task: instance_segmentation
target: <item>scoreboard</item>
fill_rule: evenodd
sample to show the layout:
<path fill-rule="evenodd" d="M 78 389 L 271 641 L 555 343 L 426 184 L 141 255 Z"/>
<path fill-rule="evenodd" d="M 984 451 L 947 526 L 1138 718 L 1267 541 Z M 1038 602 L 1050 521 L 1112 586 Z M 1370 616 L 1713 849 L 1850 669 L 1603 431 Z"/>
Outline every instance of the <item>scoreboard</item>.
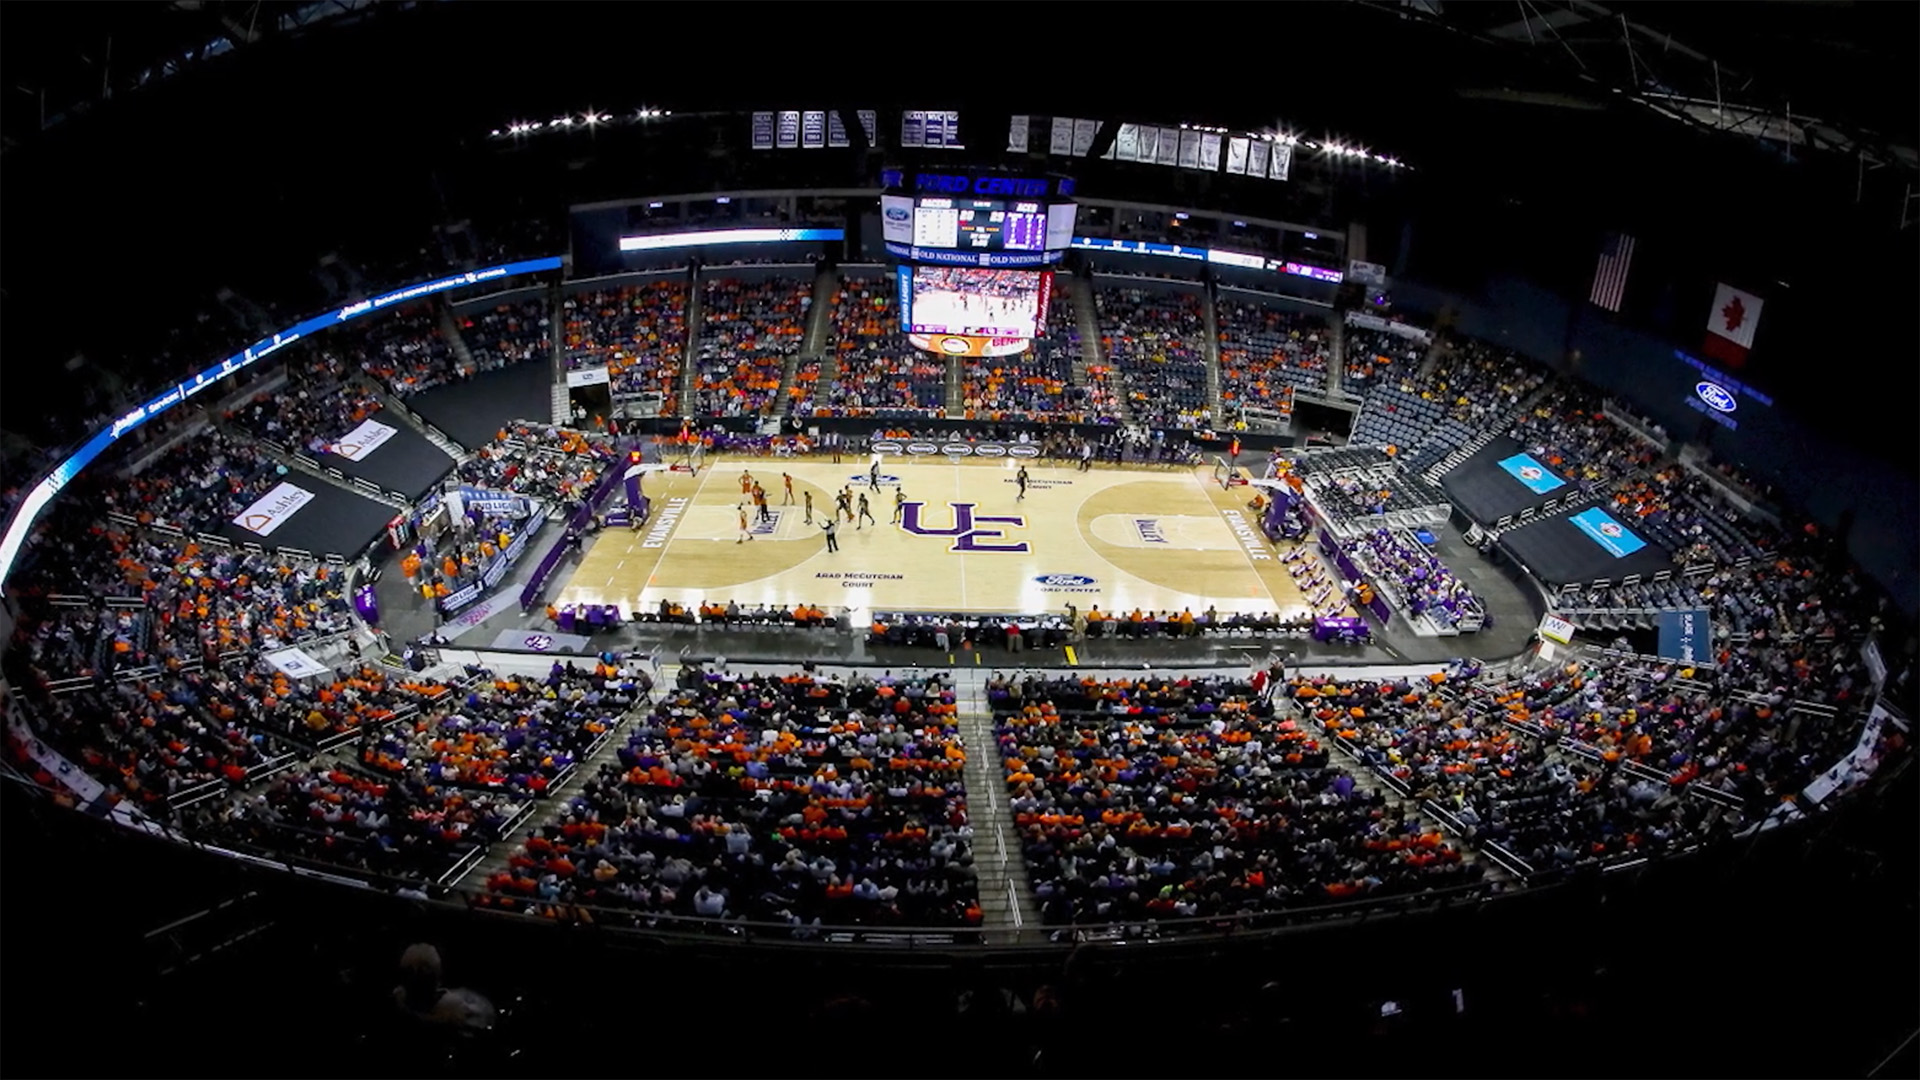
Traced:
<path fill-rule="evenodd" d="M 1073 180 L 1058 176 L 1017 176 L 994 172 L 912 172 L 886 169 L 882 176 L 885 191 L 881 198 L 883 235 L 887 253 L 908 263 L 989 268 L 1043 268 L 1056 263 L 1070 245 L 1077 206 L 1072 202 Z"/>
<path fill-rule="evenodd" d="M 998 200 L 961 200 L 939 197 L 922 197 L 916 201 L 913 210 L 913 243 L 916 247 L 981 251 L 1041 251 L 1045 249 L 1047 218 L 1045 205 L 1037 202 L 1009 202 Z"/>

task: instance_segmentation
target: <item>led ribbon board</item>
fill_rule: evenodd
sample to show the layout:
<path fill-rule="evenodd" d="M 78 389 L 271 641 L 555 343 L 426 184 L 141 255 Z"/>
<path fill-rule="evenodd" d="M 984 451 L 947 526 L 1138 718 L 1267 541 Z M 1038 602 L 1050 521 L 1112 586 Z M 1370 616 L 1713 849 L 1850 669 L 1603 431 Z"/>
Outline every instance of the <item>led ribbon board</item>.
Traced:
<path fill-rule="evenodd" d="M 520 275 L 561 269 L 562 259 L 557 256 L 510 263 L 412 285 L 304 320 L 266 338 L 183 381 L 169 387 L 145 403 L 125 413 L 81 445 L 77 451 L 61 463 L 23 498 L 0 541 L 0 583 L 8 577 L 34 521 L 58 492 L 119 439 L 192 396 L 298 340 L 325 329 L 421 297 Z"/>

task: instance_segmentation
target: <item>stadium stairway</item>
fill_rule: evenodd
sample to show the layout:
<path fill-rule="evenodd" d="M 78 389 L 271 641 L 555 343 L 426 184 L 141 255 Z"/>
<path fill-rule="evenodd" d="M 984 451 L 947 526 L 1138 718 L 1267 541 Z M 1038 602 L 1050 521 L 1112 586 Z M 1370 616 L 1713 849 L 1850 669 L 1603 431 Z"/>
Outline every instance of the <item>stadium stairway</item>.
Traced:
<path fill-rule="evenodd" d="M 1077 331 L 1080 337 L 1080 350 L 1074 358 L 1072 373 L 1073 385 L 1083 387 L 1088 386 L 1088 368 L 1100 362 L 1098 325 L 1091 285 L 1086 279 L 1076 274 L 1057 274 L 1054 280 L 1058 282 L 1064 281 L 1067 293 L 1074 307 Z"/>
<path fill-rule="evenodd" d="M 596 776 L 603 764 L 618 761 L 618 750 L 626 745 L 625 730 L 638 711 L 653 708 L 649 698 L 620 716 L 601 738 L 599 746 L 583 758 L 548 789 L 545 798 L 533 803 L 529 812 L 515 821 L 459 879 L 452 883 L 482 887 L 490 877 L 506 868 L 514 849 L 527 833 L 564 820 L 571 793 L 588 778 Z M 663 685 L 671 685 L 678 672 L 678 665 L 672 665 L 672 674 L 663 673 Z"/>
<path fill-rule="evenodd" d="M 678 393 L 679 415 L 683 417 L 693 417 L 695 361 L 698 355 L 698 341 L 704 318 L 704 303 L 702 283 L 698 266 L 690 268 L 687 313 L 687 337 L 680 361 L 680 385 Z"/>
<path fill-rule="evenodd" d="M 832 327 L 833 305 L 840 286 L 840 279 L 836 270 L 823 264 L 816 274 L 807 328 L 798 354 L 805 356 L 816 356 L 827 348 Z"/>
<path fill-rule="evenodd" d="M 377 379 L 361 376 L 360 384 L 370 391 L 382 404 L 384 411 L 393 416 L 399 417 L 401 421 L 419 433 L 432 444 L 457 461 L 465 459 L 468 450 L 448 437 L 436 427 L 427 423 Z"/>
<path fill-rule="evenodd" d="M 1208 281 L 1202 297 L 1202 306 L 1205 334 L 1203 353 L 1205 357 L 1209 410 L 1212 423 L 1217 426 L 1225 423 L 1222 407 L 1221 376 L 1218 325 L 1216 311 L 1217 291 L 1213 282 Z"/>
<path fill-rule="evenodd" d="M 1437 483 L 1447 474 L 1469 459 L 1494 440 L 1510 431 L 1519 418 L 1525 415 L 1537 406 L 1551 390 L 1554 384 L 1552 380 L 1548 380 L 1495 420 L 1482 425 L 1478 433 L 1448 454 L 1423 474 L 1429 482 Z"/>
<path fill-rule="evenodd" d="M 1343 386 L 1344 374 L 1344 319 L 1337 310 L 1329 311 L 1327 319 L 1329 332 L 1329 358 L 1327 376 L 1324 391 L 1330 397 L 1339 394 Z"/>
<path fill-rule="evenodd" d="M 1091 387 L 1089 368 L 1102 365 L 1106 362 L 1101 350 L 1101 333 L 1098 322 L 1098 311 L 1091 280 L 1076 275 L 1070 279 L 1070 294 L 1073 300 L 1081 345 L 1080 354 L 1076 357 L 1073 375 L 1074 386 Z M 1130 409 L 1126 394 L 1116 387 L 1112 405 L 1114 419 L 1124 422 L 1130 419 Z"/>
<path fill-rule="evenodd" d="M 791 392 L 801 363 L 817 359 L 824 370 L 829 360 L 826 350 L 831 328 L 833 300 L 839 288 L 839 277 L 835 270 L 822 264 L 816 276 L 807 327 L 799 350 L 787 356 L 783 365 L 780 385 L 774 399 L 776 412 L 784 413 L 793 399 Z"/>
<path fill-rule="evenodd" d="M 563 315 L 563 298 L 560 285 L 556 283 L 548 290 L 548 303 L 551 331 L 551 359 L 553 374 L 551 422 L 557 425 L 564 424 L 568 418 L 570 399 L 570 394 L 567 382 L 567 366 L 565 350 L 565 321 Z"/>
<path fill-rule="evenodd" d="M 944 404 L 945 416 L 950 419 L 959 419 L 965 417 L 965 403 L 963 391 L 962 366 L 963 361 L 956 357 L 946 357 L 946 362 Z"/>
<path fill-rule="evenodd" d="M 964 773 L 968 795 L 968 820 L 973 829 L 972 846 L 983 928 L 989 943 L 1008 944 L 1031 939 L 1039 933 L 1039 909 L 1031 890 L 1009 804 L 1008 793 L 981 678 L 961 679 L 958 696 L 962 704 L 958 719 L 966 757 Z"/>
<path fill-rule="evenodd" d="M 459 325 L 450 305 L 443 302 L 435 302 L 434 305 L 438 328 L 445 339 L 459 364 L 469 371 L 475 370 L 475 364 L 471 351 L 459 329 Z"/>
<path fill-rule="evenodd" d="M 1328 764 L 1339 766 L 1352 776 L 1358 790 L 1382 797 L 1390 808 L 1409 818 L 1437 825 L 1460 853 L 1463 862 L 1483 865 L 1489 880 L 1514 881 L 1517 875 L 1500 859 L 1486 857 L 1474 843 L 1469 831 L 1449 814 L 1435 813 L 1437 807 L 1419 800 L 1408 792 L 1404 784 L 1368 764 L 1354 744 L 1340 738 L 1324 724 L 1308 715 L 1296 705 L 1276 694 L 1275 701 L 1277 709 L 1295 715 L 1302 726 L 1319 730 L 1333 750 Z"/>

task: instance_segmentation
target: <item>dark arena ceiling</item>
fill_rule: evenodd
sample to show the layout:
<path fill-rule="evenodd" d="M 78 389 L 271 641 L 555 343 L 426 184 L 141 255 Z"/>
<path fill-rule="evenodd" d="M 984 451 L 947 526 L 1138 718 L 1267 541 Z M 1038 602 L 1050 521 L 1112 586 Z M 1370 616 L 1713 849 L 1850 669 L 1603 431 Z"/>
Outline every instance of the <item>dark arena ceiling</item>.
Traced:
<path fill-rule="evenodd" d="M 1697 250 L 1705 266 L 1742 266 L 1832 305 L 1853 302 L 1863 281 L 1911 297 L 1920 223 L 1918 5 L 1902 3 L 1651 4 L 1390 2 L 1188 5 L 1141 15 L 1044 8 L 1022 63 L 994 53 L 993 34 L 958 55 L 929 57 L 885 7 L 813 7 L 804 21 L 740 7 L 737 24 L 689 39 L 658 6 L 554 3 L 177 3 L 12 4 L 0 16 L 0 156 L 5 173 L 4 348 L 9 357 L 105 357 L 141 347 L 86 337 L 111 332 L 64 283 L 139 259 L 171 270 L 152 295 L 156 318 L 226 286 L 269 303 L 268 264 L 409 239 L 437 222 L 506 212 L 557 218 L 571 202 L 731 187 L 870 184 L 887 152 L 837 157 L 831 166 L 744 154 L 745 110 L 776 107 L 959 108 L 973 144 L 993 153 L 1012 113 L 1282 130 L 1362 144 L 1413 166 L 1395 175 L 1308 160 L 1272 205 L 1233 209 L 1322 225 L 1365 220 L 1379 236 L 1425 220 L 1425 251 L 1461 255 L 1451 286 L 1469 287 L 1499 259 L 1590 271 L 1592 235 L 1613 228 Z M 656 123 L 527 141 L 490 137 L 516 119 L 647 108 L 671 112 Z M 1081 161 L 1082 191 L 1203 206 L 1209 193 L 1174 175 L 1166 192 L 1141 191 L 1138 176 L 1103 185 L 1107 162 Z M 1908 318 L 1876 334 L 1914 335 Z"/>

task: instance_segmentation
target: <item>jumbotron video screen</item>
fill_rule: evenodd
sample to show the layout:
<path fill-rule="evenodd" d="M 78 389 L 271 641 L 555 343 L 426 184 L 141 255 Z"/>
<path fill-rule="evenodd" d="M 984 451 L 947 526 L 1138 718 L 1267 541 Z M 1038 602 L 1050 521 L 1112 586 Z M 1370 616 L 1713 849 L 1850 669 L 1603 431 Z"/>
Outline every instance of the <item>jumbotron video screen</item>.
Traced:
<path fill-rule="evenodd" d="M 1029 339 L 1038 336 L 1051 276 L 1048 272 L 950 267 L 912 267 L 911 290 L 902 311 L 908 334 L 952 335 Z"/>

